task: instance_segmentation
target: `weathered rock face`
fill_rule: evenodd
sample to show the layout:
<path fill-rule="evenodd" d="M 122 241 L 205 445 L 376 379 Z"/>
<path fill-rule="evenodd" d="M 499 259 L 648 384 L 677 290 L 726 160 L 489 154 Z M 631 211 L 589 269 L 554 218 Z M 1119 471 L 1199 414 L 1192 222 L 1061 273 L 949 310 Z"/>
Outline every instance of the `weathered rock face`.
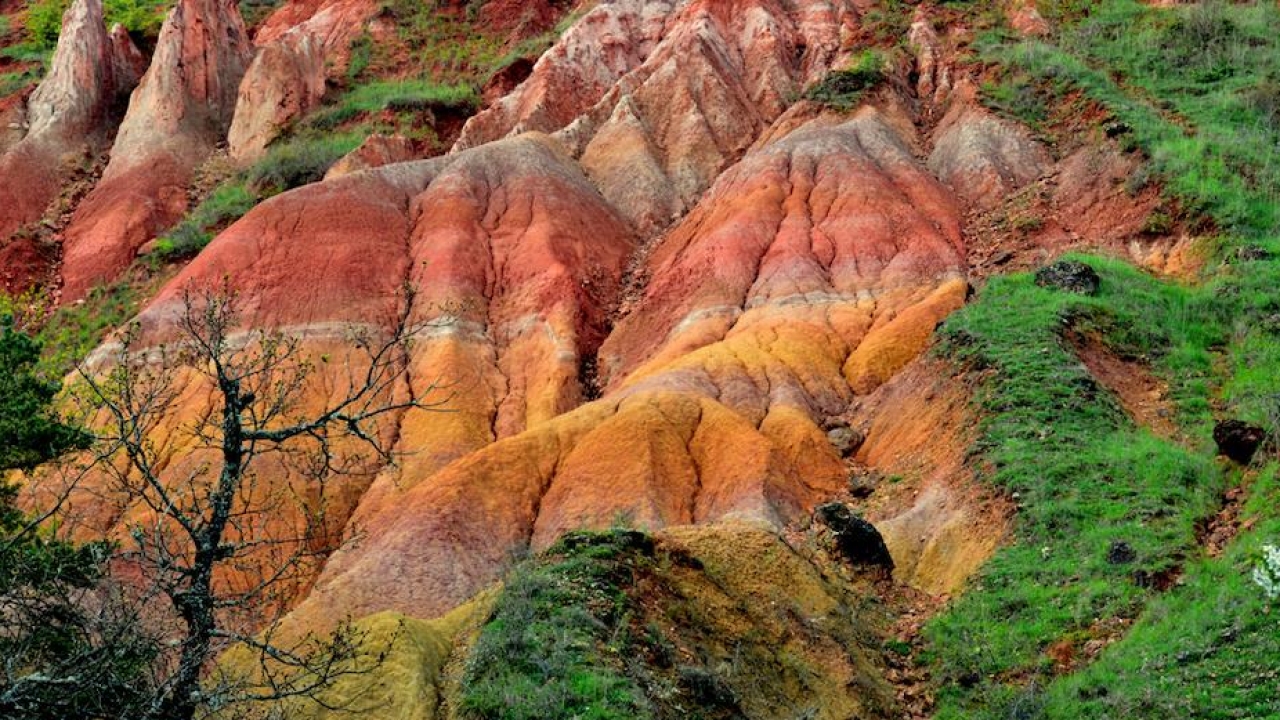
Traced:
<path fill-rule="evenodd" d="M 391 136 L 376 134 L 370 136 L 357 148 L 338 161 L 327 171 L 325 179 L 331 180 L 359 171 L 411 160 L 415 157 L 414 142 L 400 135 Z"/>
<path fill-rule="evenodd" d="M 323 628 L 345 617 L 387 612 L 427 619 L 448 611 L 495 581 L 515 552 L 546 547 L 568 530 L 609 525 L 622 517 L 647 529 L 738 520 L 778 528 L 847 490 L 850 466 L 909 476 L 910 496 L 875 492 L 868 516 L 884 534 L 875 556 L 900 578 L 930 592 L 952 593 L 990 554 L 1008 531 L 1003 512 L 985 513 L 968 482 L 963 433 L 939 439 L 936 429 L 969 427 L 966 399 L 937 384 L 894 384 L 968 292 L 966 216 L 993 212 L 1013 194 L 1053 178 L 1061 207 L 1100 208 L 1117 200 L 1090 184 L 1084 159 L 1055 164 L 1026 130 L 983 111 L 946 57 L 955 35 L 939 36 L 922 12 L 911 28 L 917 87 L 904 91 L 906 69 L 855 113 L 838 115 L 792 99 L 852 50 L 859 10 L 852 0 L 619 0 L 599 3 L 532 68 L 525 82 L 471 121 L 449 156 L 412 162 L 412 144 L 402 138 L 371 138 L 324 181 L 268 200 L 224 232 L 161 292 L 139 317 L 147 344 L 173 339 L 181 291 L 231 279 L 244 303 L 244 328 L 277 328 L 298 334 L 322 381 L 299 411 L 321 407 L 359 359 L 342 335 L 349 325 L 374 326 L 399 309 L 405 284 L 417 288 L 409 312 L 422 325 L 395 393 L 446 402 L 449 413 L 403 412 L 381 429 L 400 459 L 393 467 L 373 461 L 354 477 L 308 488 L 283 464 L 256 467 L 263 486 L 297 493 L 339 531 L 360 527 L 361 543 L 332 553 L 292 615 L 299 628 Z M 122 158 L 77 216 L 66 254 L 69 298 L 130 259 L 137 245 L 185 207 L 189 171 L 230 121 L 235 149 L 250 157 L 323 90 L 323 58 L 374 10 L 362 0 L 291 1 L 256 38 L 264 48 L 239 88 L 240 108 L 231 122 L 228 80 L 247 58 L 241 40 L 214 48 L 207 38 L 239 35 L 224 0 L 186 0 L 167 29 L 166 71 L 154 65 L 118 144 Z M 206 410 L 207 391 L 192 379 L 162 437 L 167 477 L 177 481 L 207 459 L 174 429 Z M 142 508 L 94 518 L 108 531 Z M 281 515 L 269 530 L 289 533 L 304 517 Z M 315 57 L 292 46 L 302 36 L 324 49 Z M 189 9 L 217 2 L 208 17 Z M 140 119 L 154 116 L 149 140 Z"/>
<path fill-rule="evenodd" d="M 713 343 L 740 343 L 755 335 L 763 346 L 781 323 L 796 329 L 802 318 L 844 350 L 836 360 L 843 376 L 836 385 L 852 384 L 857 391 L 870 391 L 896 369 L 895 350 L 879 338 L 893 336 L 902 344 L 902 362 L 913 356 L 932 330 L 933 302 L 947 307 L 963 297 L 963 267 L 959 208 L 952 197 L 913 157 L 906 143 L 877 112 L 868 109 L 852 120 L 838 125 L 816 122 L 751 155 L 719 181 L 700 206 L 655 249 L 646 265 L 652 276 L 644 296 L 618 326 L 601 352 L 601 376 L 609 388 L 631 383 L 674 360 Z M 821 397 L 823 409 L 831 410 L 848 399 L 848 390 L 837 387 Z M 920 302 L 923 316 L 902 311 Z M 945 288 L 946 302 L 932 296 L 936 288 Z M 904 332 L 912 323 L 920 323 L 916 331 Z M 853 351 L 865 338 L 871 345 Z M 880 331 L 892 316 L 892 329 Z"/>
<path fill-rule="evenodd" d="M 738 159 L 806 83 L 817 79 L 835 61 L 843 39 L 857 23 L 853 2 L 802 2 L 784 9 L 764 0 L 670 2 L 665 0 L 626 0 L 597 6 L 536 64 L 531 76 L 516 91 L 470 121 L 456 147 L 470 147 L 510 133 L 531 129 L 558 133 L 605 196 L 644 234 L 663 228 L 685 212 L 721 171 Z"/>
<path fill-rule="evenodd" d="M 234 118 L 231 124 L 228 139 L 231 156 L 239 162 L 250 162 L 261 157 L 267 146 L 292 121 L 300 117 L 319 103 L 325 92 L 325 49 L 315 35 L 292 33 L 262 48 L 251 63 L 240 85 Z"/>
<path fill-rule="evenodd" d="M 372 0 L 291 0 L 280 7 L 257 28 L 253 41 L 260 47 L 277 43 L 289 35 L 304 35 L 313 37 L 324 50 L 325 58 L 331 61 L 328 71 L 332 73 L 341 73 L 347 66 L 350 45 L 364 31 L 367 21 L 379 12 L 380 4 Z"/>
<path fill-rule="evenodd" d="M 180 218 L 187 206 L 186 187 L 194 170 L 224 137 L 234 111 L 239 83 L 251 56 L 250 45 L 235 3 L 228 0 L 183 0 L 171 12 L 162 29 L 150 68 L 132 97 L 101 182 L 79 207 L 66 234 L 63 273 L 63 300 L 69 302 L 84 296 L 95 284 L 110 278 L 130 263 L 139 247 Z"/>
<path fill-rule="evenodd" d="M 987 210 L 996 206 L 1008 195 L 1042 176 L 1051 167 L 1051 159 L 1045 149 L 1031 137 L 1025 129 L 996 117 L 976 104 L 972 86 L 958 87 L 953 95 L 951 107 L 935 132 L 935 145 L 929 160 L 929 167 L 965 201 L 978 209 Z"/>
<path fill-rule="evenodd" d="M 3 280 L 5 289 L 21 290 L 44 265 L 24 240 L 16 241 L 22 248 L 9 248 L 11 236 L 20 226 L 38 219 L 58 193 L 73 165 L 86 163 L 86 157 L 97 150 L 111 126 L 113 110 L 135 85 L 141 74 L 142 57 L 124 32 L 117 28 L 109 34 L 104 24 L 102 0 L 76 0 L 64 15 L 62 33 L 47 76 L 29 99 L 21 121 L 26 127 L 25 136 L 0 158 L 0 256 L 11 271 L 21 265 L 28 270 Z"/>
<path fill-rule="evenodd" d="M 856 386 L 872 387 L 921 350 L 937 320 L 963 301 L 957 210 L 947 191 L 935 182 L 873 111 L 846 123 L 816 123 L 752 154 L 717 184 L 700 207 L 660 244 L 645 267 L 652 275 L 647 294 L 609 336 L 599 356 L 604 397 L 486 445 L 420 481 L 406 471 L 383 491 L 370 490 L 355 517 L 369 532 L 359 548 L 335 554 L 299 614 L 326 623 L 343 613 L 396 609 L 413 614 L 437 614 L 469 596 L 495 578 L 514 547 L 545 547 L 567 529 L 607 525 L 621 515 L 642 526 L 656 527 L 741 518 L 778 524 L 797 517 L 844 486 L 845 469 L 818 421 L 848 405 Z M 467 563 L 450 561 L 462 551 Z"/>
<path fill-rule="evenodd" d="M 360 517 L 381 518 L 403 495 L 447 463 L 492 442 L 546 422 L 581 403 L 578 367 L 605 336 L 608 300 L 616 296 L 632 243 L 629 231 L 570 160 L 546 137 L 522 137 L 447 158 L 380 169 L 297 190 L 263 204 L 215 240 L 138 318 L 147 344 L 173 339 L 184 288 L 215 286 L 230 276 L 247 301 L 242 319 L 246 328 L 283 327 L 304 335 L 304 353 L 335 371 L 360 357 L 343 340 L 349 322 L 366 326 L 393 315 L 405 282 L 418 287 L 412 319 L 424 327 L 415 339 L 407 375 L 409 389 L 426 402 L 448 399 L 448 414 L 410 413 L 389 428 L 406 454 L 396 467 L 329 484 L 326 497 L 302 493 L 313 503 L 327 502 L 326 516 L 340 527 L 360 503 Z M 177 434 L 164 440 L 175 480 L 181 478 L 204 457 Z M 195 385 L 169 427 L 183 427 L 182 417 L 201 413 L 207 396 Z M 261 480 L 279 490 L 297 483 L 287 467 L 259 466 Z M 305 407 L 320 407 L 326 400 L 327 381 Z M 118 515 L 95 518 L 110 527 Z M 284 526 L 302 519 L 281 517 Z M 437 380 L 448 388 L 430 391 Z"/>

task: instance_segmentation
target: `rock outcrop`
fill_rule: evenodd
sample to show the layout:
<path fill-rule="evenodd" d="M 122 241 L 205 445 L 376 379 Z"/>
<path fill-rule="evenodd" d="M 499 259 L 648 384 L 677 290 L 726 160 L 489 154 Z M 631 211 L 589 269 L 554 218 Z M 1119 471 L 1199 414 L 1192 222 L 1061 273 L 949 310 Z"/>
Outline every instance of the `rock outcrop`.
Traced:
<path fill-rule="evenodd" d="M 951 186 L 960 198 L 977 209 L 986 210 L 996 207 L 1006 196 L 1039 178 L 1049 170 L 1053 161 L 1042 145 L 1034 140 L 1026 129 L 997 117 L 981 107 L 975 99 L 975 90 L 967 82 L 953 92 L 950 108 L 935 132 L 934 148 L 929 158 L 929 166 L 941 180 Z"/>
<path fill-rule="evenodd" d="M 252 53 L 236 4 L 230 0 L 182 0 L 170 13 L 162 29 L 150 67 L 134 94 L 111 151 L 111 159 L 100 182 L 77 210 L 66 233 L 63 272 L 63 301 L 73 301 L 85 295 L 95 284 L 110 279 L 132 261 L 138 248 L 181 217 L 187 207 L 186 187 L 196 167 L 208 157 L 225 136 L 234 111 L 239 84 Z"/>
<path fill-rule="evenodd" d="M 857 12 L 852 2 L 805 1 L 784 9 L 763 0 L 707 1 L 627 0 L 599 5 L 570 30 L 535 66 L 530 77 L 513 93 L 470 121 L 456 146 L 463 149 L 524 129 L 558 133 L 605 196 L 645 235 L 666 227 L 688 210 L 721 172 L 738 159 L 785 109 L 803 86 L 818 79 L 835 62 L 845 40 L 856 24 Z"/>
<path fill-rule="evenodd" d="M 119 26 L 109 33 L 104 23 L 102 0 L 76 0 L 64 14 L 63 29 L 47 75 L 29 99 L 22 119 L 26 135 L 0 158 L 0 266 L 11 269 L 21 265 L 29 270 L 4 279 L 3 286 L 10 291 L 22 290 L 40 271 L 45 261 L 23 262 L 46 254 L 36 253 L 30 238 L 11 237 L 22 226 L 40 219 L 76 166 L 91 163 L 90 156 L 99 150 L 113 124 L 113 115 L 122 98 L 135 86 L 142 71 L 142 57 Z"/>
<path fill-rule="evenodd" d="M 324 55 L 329 64 L 326 72 L 339 74 L 345 71 L 349 58 L 349 50 L 352 43 L 365 29 L 369 20 L 378 13 L 380 6 L 375 0 L 291 0 L 272 13 L 256 30 L 254 41 L 261 48 L 277 43 L 289 36 L 309 36 L 314 38 L 324 50 Z"/>
<path fill-rule="evenodd" d="M 262 47 L 249 66 L 240 85 L 228 138 L 231 157 L 244 164 L 260 158 L 268 145 L 291 123 L 319 104 L 325 93 L 326 60 L 323 46 L 316 36 L 303 33 L 291 33 L 277 41 Z"/>
<path fill-rule="evenodd" d="M 331 180 L 359 171 L 411 160 L 415 158 L 415 147 L 413 142 L 404 136 L 375 134 L 368 137 L 361 145 L 338 161 L 326 172 L 325 180 Z"/>

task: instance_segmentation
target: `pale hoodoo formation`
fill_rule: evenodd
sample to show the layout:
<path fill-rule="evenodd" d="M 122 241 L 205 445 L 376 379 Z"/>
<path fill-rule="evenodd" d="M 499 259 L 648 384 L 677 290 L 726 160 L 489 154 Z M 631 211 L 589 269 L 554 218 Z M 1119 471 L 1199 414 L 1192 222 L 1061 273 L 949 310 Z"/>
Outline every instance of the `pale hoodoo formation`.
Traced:
<path fill-rule="evenodd" d="M 240 85 L 233 119 L 229 128 L 228 143 L 232 157 L 241 162 L 250 162 L 259 158 L 288 124 L 319 104 L 325 93 L 326 59 L 325 48 L 316 36 L 303 33 L 293 33 L 261 48 L 249 66 Z"/>
<path fill-rule="evenodd" d="M 0 158 L 0 252 L 0 287 L 19 292 L 44 269 L 46 261 L 27 239 L 11 237 L 19 228 L 40 218 L 75 168 L 92 163 L 92 155 L 99 151 L 111 128 L 113 111 L 137 83 L 146 63 L 126 33 L 118 26 L 109 32 L 104 24 L 102 0 L 76 0 L 64 14 L 63 27 L 48 74 L 28 100 L 25 112 L 26 135 Z"/>
<path fill-rule="evenodd" d="M 224 139 L 234 111 L 239 83 L 253 52 L 235 3 L 228 0 L 182 0 L 171 12 L 162 28 L 151 65 L 131 99 L 128 111 L 118 133 L 103 178 L 77 210 L 64 240 L 63 301 L 81 298 L 97 283 L 110 279 L 132 261 L 137 250 L 159 232 L 177 221 L 187 209 L 186 187 L 196 166 Z"/>

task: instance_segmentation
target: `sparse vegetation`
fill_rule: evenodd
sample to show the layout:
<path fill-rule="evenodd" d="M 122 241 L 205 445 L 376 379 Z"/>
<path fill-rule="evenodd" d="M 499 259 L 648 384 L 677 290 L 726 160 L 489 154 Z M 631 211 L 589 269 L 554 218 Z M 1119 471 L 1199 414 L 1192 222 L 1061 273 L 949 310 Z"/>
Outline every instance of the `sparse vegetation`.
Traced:
<path fill-rule="evenodd" d="M 307 122 L 308 126 L 319 129 L 333 129 L 367 114 L 384 112 L 420 114 L 434 110 L 449 110 L 469 114 L 479 106 L 479 97 L 474 88 L 466 84 L 444 85 L 425 80 L 404 80 L 400 81 L 378 81 L 360 85 L 340 97 L 336 103 L 327 106 L 311 116 Z"/>
<path fill-rule="evenodd" d="M 279 193 L 321 180 L 326 172 L 335 162 L 358 146 L 365 136 L 358 133 L 343 133 L 329 136 L 311 135 L 296 137 L 273 145 L 262 159 L 221 184 L 180 222 L 157 240 L 152 254 L 154 258 L 165 261 L 194 256 L 208 244 L 218 232 L 236 221 L 263 200 Z"/>
<path fill-rule="evenodd" d="M 942 718 L 1271 717 L 1280 712 L 1273 685 L 1280 643 L 1250 575 L 1264 540 L 1277 532 L 1276 465 L 1245 471 L 1218 467 L 1209 434 L 1214 416 L 1228 413 L 1279 431 L 1273 406 L 1280 373 L 1280 327 L 1268 321 L 1279 309 L 1280 265 L 1273 260 L 1280 178 L 1273 160 L 1277 137 L 1268 82 L 1277 72 L 1274 29 L 1280 14 L 1273 5 L 1208 3 L 1165 11 L 1118 0 L 1065 9 L 1055 19 L 1065 26 L 1053 40 L 1022 40 L 991 32 L 978 44 L 983 57 L 1001 66 L 983 92 L 992 107 L 1036 127 L 1052 122 L 1046 109 L 1079 92 L 1111 113 L 1106 133 L 1150 160 L 1125 189 L 1137 193 L 1154 178 L 1192 215 L 1207 215 L 1224 233 L 1216 240 L 1224 258 L 1247 246 L 1250 260 L 1216 265 L 1197 286 L 1156 279 L 1115 260 L 1087 259 L 1104 278 L 1098 297 L 1072 296 L 1035 287 L 1026 275 L 993 279 L 971 307 L 954 316 L 941 331 L 943 353 L 988 371 L 979 393 L 986 417 L 978 450 L 989 481 L 1009 492 L 1020 506 L 1016 543 L 998 554 L 963 597 L 929 627 Z M 1183 433 L 1176 442 L 1134 427 L 1076 360 L 1066 334 L 1091 334 L 1122 357 L 1143 359 L 1167 379 Z M 1241 532 L 1220 557 L 1207 557 L 1196 532 L 1217 510 L 1224 487 L 1248 487 Z M 1149 217 L 1143 231 L 1160 235 L 1173 228 L 1172 212 L 1162 207 Z M 1135 549 L 1133 561 L 1114 565 L 1103 556 L 1115 540 Z"/>
<path fill-rule="evenodd" d="M 865 94 L 884 80 L 884 58 L 877 50 L 866 50 L 857 55 L 847 68 L 830 72 L 816 85 L 806 91 L 805 98 L 839 111 L 846 112 L 855 109 Z"/>
<path fill-rule="evenodd" d="M 1273 30 L 1280 25 L 1280 9 L 1271 3 L 1230 4 L 1214 1 L 1160 10 L 1134 0 L 1107 0 L 1063 13 L 1069 22 L 1056 40 L 1012 40 L 998 32 L 988 33 L 978 45 L 984 59 L 1002 66 L 1009 84 L 987 85 L 985 96 L 991 105 L 1018 118 L 1041 122 L 1039 104 L 1057 103 L 1070 92 L 1080 91 L 1114 115 L 1126 127 L 1134 145 L 1151 157 L 1152 169 L 1188 212 L 1210 216 L 1222 229 L 1242 238 L 1267 237 L 1280 230 L 1280 166 L 1272 160 L 1280 140 L 1280 129 L 1275 122 L 1275 80 L 1280 77 L 1280 41 Z"/>

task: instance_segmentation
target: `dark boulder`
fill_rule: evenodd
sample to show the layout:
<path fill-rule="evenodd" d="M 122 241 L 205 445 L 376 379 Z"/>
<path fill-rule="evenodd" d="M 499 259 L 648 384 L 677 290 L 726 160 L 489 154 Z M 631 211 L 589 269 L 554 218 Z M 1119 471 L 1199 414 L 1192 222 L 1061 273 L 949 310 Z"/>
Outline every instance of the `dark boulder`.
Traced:
<path fill-rule="evenodd" d="M 1056 289 L 1083 295 L 1096 295 L 1100 287 L 1101 279 L 1095 270 L 1087 264 L 1074 261 L 1059 261 L 1040 269 L 1035 276 L 1035 283 L 1042 287 Z"/>
<path fill-rule="evenodd" d="M 1137 561 L 1137 553 L 1131 545 L 1124 541 L 1117 540 L 1112 542 L 1109 548 L 1107 558 L 1108 563 L 1114 565 L 1128 564 Z"/>
<path fill-rule="evenodd" d="M 855 565 L 868 565 L 892 570 L 894 566 L 892 558 L 879 531 L 869 522 L 853 513 L 848 507 L 841 503 L 828 503 L 817 508 L 817 516 L 832 532 L 838 552 L 849 562 Z"/>
<path fill-rule="evenodd" d="M 1248 464 L 1266 437 L 1265 431 L 1260 427 L 1238 420 L 1224 420 L 1216 424 L 1213 433 L 1213 438 L 1217 446 L 1219 453 L 1240 464 Z"/>

